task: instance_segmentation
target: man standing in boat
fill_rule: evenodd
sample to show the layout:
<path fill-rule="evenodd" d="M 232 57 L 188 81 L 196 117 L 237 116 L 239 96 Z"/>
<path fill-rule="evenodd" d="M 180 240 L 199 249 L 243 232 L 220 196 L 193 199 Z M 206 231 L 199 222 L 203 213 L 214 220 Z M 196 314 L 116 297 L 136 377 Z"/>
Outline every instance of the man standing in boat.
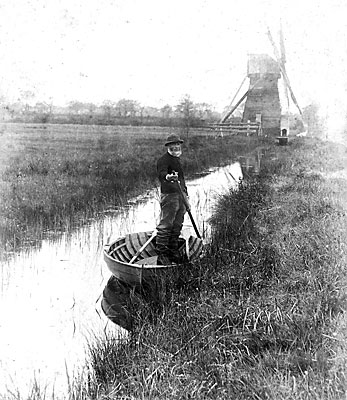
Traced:
<path fill-rule="evenodd" d="M 161 210 L 160 221 L 157 227 L 156 248 L 158 255 L 158 263 L 165 264 L 169 261 L 178 262 L 180 258 L 178 252 L 179 243 L 178 239 L 180 235 L 183 224 L 186 207 L 179 189 L 178 184 L 182 187 L 183 194 L 187 196 L 187 189 L 181 164 L 180 159 L 182 151 L 181 145 L 184 141 L 178 136 L 174 134 L 168 137 L 165 143 L 167 150 L 165 154 L 157 161 L 157 173 L 160 183 L 161 196 L 160 201 Z"/>

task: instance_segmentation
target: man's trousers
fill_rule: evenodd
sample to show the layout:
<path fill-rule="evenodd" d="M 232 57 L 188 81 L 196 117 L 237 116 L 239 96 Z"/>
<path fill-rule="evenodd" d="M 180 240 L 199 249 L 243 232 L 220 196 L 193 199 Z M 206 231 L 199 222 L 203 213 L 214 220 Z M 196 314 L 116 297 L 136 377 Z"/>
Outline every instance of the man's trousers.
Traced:
<path fill-rule="evenodd" d="M 168 194 L 161 194 L 160 202 L 161 210 L 160 222 L 157 227 L 156 248 L 158 254 L 165 254 L 169 255 L 178 248 L 178 241 L 182 228 L 186 209 L 180 193 L 170 193 Z"/>

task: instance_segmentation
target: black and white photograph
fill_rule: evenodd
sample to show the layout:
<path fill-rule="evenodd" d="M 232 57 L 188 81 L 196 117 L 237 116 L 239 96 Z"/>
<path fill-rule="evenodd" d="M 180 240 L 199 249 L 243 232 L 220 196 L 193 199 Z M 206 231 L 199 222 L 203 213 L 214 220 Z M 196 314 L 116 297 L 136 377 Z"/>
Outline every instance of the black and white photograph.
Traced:
<path fill-rule="evenodd" d="M 347 4 L 346 0 L 13 0 L 0 3 L 0 400 L 339 400 L 347 398 Z"/>

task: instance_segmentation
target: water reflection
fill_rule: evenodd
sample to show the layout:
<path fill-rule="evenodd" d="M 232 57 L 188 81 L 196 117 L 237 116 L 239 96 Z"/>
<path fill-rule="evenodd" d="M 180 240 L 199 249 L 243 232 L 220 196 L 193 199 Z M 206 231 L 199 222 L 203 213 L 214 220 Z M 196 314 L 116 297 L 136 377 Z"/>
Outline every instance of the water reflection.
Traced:
<path fill-rule="evenodd" d="M 264 155 L 264 149 L 258 148 L 251 153 L 246 156 L 240 156 L 239 159 L 240 165 L 241 163 L 242 172 L 245 177 L 253 175 L 258 175 L 260 171 L 261 165 L 261 161 Z"/>
<path fill-rule="evenodd" d="M 23 251 L 1 265 L 0 310 L 1 319 L 0 324 L 0 393 L 17 391 L 25 396 L 35 380 L 49 398 L 53 392 L 56 399 L 63 398 L 68 389 L 67 373 L 71 379 L 73 375 L 81 372 L 80 368 L 84 363 L 88 343 L 95 337 L 118 333 L 122 335 L 125 331 L 117 327 L 104 316 L 100 309 L 97 301 L 110 276 L 102 257 L 102 249 L 104 244 L 126 233 L 154 229 L 159 219 L 159 190 L 153 190 L 144 197 L 137 200 L 133 206 L 102 215 L 98 220 L 70 235 L 63 234 L 59 240 L 45 240 L 39 249 Z M 237 181 L 242 177 L 241 165 L 237 163 L 224 168 L 220 168 L 207 175 L 187 183 L 193 215 L 200 231 L 208 238 L 209 230 L 208 220 L 218 195 L 237 185 Z M 183 231 L 186 236 L 194 231 L 187 215 Z"/>

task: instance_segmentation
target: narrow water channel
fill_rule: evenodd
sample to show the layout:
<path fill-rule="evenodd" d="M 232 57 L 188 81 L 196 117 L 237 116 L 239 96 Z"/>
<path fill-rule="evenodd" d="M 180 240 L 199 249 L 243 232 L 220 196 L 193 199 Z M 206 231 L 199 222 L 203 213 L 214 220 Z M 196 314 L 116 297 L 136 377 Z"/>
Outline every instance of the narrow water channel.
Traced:
<path fill-rule="evenodd" d="M 110 276 L 102 255 L 103 245 L 126 233 L 154 229 L 159 217 L 159 190 L 154 190 L 141 199 L 137 199 L 125 209 L 109 211 L 87 226 L 71 235 L 62 235 L 60 239 L 52 241 L 48 240 L 43 241 L 39 249 L 33 249 L 20 252 L 1 265 L 0 298 L 0 395 L 19 392 L 24 398 L 35 383 L 46 392 L 47 398 L 63 398 L 68 389 L 68 380 L 80 373 L 86 356 L 88 344 L 95 337 L 118 333 L 122 335 L 127 333 L 107 319 L 100 310 L 98 299 Z M 237 185 L 237 181 L 243 176 L 239 162 L 229 166 L 220 168 L 187 183 L 193 215 L 200 231 L 208 241 L 209 233 L 208 219 L 211 214 L 218 195 L 226 192 Z M 194 232 L 187 214 L 183 231 L 187 234 Z"/>

